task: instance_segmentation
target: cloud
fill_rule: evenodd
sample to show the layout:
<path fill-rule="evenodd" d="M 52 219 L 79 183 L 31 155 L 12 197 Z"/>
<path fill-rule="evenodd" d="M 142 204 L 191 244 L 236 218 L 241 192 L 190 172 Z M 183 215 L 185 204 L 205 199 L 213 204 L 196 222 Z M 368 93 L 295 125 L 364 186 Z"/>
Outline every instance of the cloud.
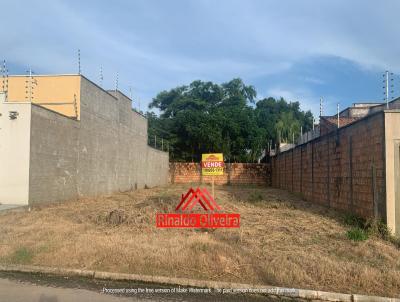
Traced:
<path fill-rule="evenodd" d="M 306 88 L 301 88 L 287 89 L 280 87 L 273 87 L 267 90 L 267 95 L 271 96 L 275 98 L 283 98 L 289 102 L 294 102 L 298 101 L 300 104 L 300 108 L 305 111 L 310 110 L 314 116 L 317 121 L 320 114 L 320 100 L 322 97 L 323 107 L 323 115 L 331 115 L 335 112 L 338 101 L 334 96 L 321 97 L 316 95 L 311 91 Z"/>
<path fill-rule="evenodd" d="M 1 8 L 7 13 L 2 14 L 3 25 L 0 29 L 0 53 L 14 66 L 31 66 L 39 73 L 72 73 L 77 71 L 77 49 L 81 48 L 83 73 L 94 81 L 98 81 L 100 66 L 104 67 L 104 86 L 113 87 L 116 73 L 119 72 L 120 88 L 126 92 L 132 86 L 134 95 L 146 103 L 160 91 L 200 79 L 223 82 L 235 77 L 242 77 L 264 94 L 269 91 L 291 93 L 294 99 L 301 99 L 304 109 L 313 109 L 317 92 L 312 90 L 316 84 L 326 88 L 330 83 L 318 76 L 308 74 L 300 77 L 294 86 L 287 82 L 288 75 L 303 61 L 324 57 L 342 58 L 359 65 L 359 73 L 389 69 L 400 73 L 400 62 L 397 57 L 400 50 L 400 44 L 397 40 L 400 25 L 397 21 L 397 13 L 400 9 L 400 1 L 374 2 L 356 1 L 300 1 L 290 0 L 281 2 L 260 0 L 242 1 L 237 0 L 139 1 L 115 1 L 103 4 L 97 1 L 64 1 L 60 0 L 32 2 L 15 0 L 4 2 Z M 280 83 L 264 84 L 261 79 L 274 75 L 280 79 Z M 331 69 L 323 72 L 338 78 L 338 71 Z M 330 93 L 332 100 L 339 97 Z M 334 88 L 340 93 L 342 87 Z M 298 87 L 293 89 L 285 89 L 285 87 Z"/>
<path fill-rule="evenodd" d="M 321 79 L 315 77 L 311 77 L 305 76 L 307 77 L 302 77 L 301 80 L 302 80 L 309 83 L 316 84 L 320 85 L 325 84 L 325 83 L 326 82 Z"/>

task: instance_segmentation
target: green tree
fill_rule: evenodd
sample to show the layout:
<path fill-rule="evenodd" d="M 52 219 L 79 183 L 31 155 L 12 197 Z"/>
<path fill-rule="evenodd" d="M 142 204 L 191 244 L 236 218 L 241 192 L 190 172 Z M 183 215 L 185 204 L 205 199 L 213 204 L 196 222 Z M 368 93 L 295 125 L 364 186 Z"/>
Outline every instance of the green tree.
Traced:
<path fill-rule="evenodd" d="M 189 161 L 199 161 L 202 153 L 213 152 L 223 152 L 226 160 L 230 162 L 256 162 L 271 140 L 276 143 L 282 140 L 290 140 L 294 133 L 297 138 L 302 125 L 305 132 L 311 127 L 312 117 L 311 113 L 301 111 L 298 102 L 288 103 L 283 99 L 267 98 L 256 102 L 256 90 L 251 86 L 245 85 L 241 79 L 234 79 L 220 85 L 211 82 L 195 81 L 188 85 L 180 86 L 170 90 L 161 92 L 150 103 L 149 108 L 159 110 L 159 116 L 153 113 L 147 113 L 149 124 L 149 135 L 156 135 L 167 139 L 170 144 L 170 155 L 172 160 Z"/>
<path fill-rule="evenodd" d="M 273 145 L 278 144 L 281 142 L 291 142 L 294 136 L 296 140 L 300 134 L 300 128 L 302 127 L 304 133 L 312 128 L 313 117 L 310 111 L 305 112 L 301 110 L 299 102 L 295 102 L 287 103 L 282 97 L 278 100 L 271 97 L 258 101 L 255 110 L 258 124 L 260 128 L 262 128 L 264 139 L 268 141 L 272 141 Z"/>
<path fill-rule="evenodd" d="M 156 122 L 153 115 L 151 124 L 156 125 L 167 133 L 173 149 L 173 157 L 177 160 L 199 160 L 202 152 L 223 152 L 227 160 L 232 161 L 244 160 L 251 149 L 252 134 L 257 132 L 257 125 L 254 120 L 252 108 L 248 105 L 255 103 L 256 91 L 252 86 L 247 86 L 238 78 L 220 85 L 211 82 L 195 81 L 187 86 L 181 86 L 169 91 L 163 91 L 154 98 L 149 107 L 156 108 L 160 111 L 160 116 Z"/>

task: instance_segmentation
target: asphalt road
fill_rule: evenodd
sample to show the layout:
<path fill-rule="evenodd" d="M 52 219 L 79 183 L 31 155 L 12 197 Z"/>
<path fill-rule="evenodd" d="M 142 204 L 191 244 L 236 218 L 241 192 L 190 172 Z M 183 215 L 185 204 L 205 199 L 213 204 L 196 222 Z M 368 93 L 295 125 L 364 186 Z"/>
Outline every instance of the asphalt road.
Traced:
<path fill-rule="evenodd" d="M 83 301 L 110 302 L 122 302 L 135 301 L 135 299 L 126 297 L 116 297 L 95 292 L 84 289 L 57 288 L 23 283 L 14 280 L 0 279 L 0 301 L 21 302 L 57 302 L 72 301 L 79 302 Z"/>
<path fill-rule="evenodd" d="M 117 291 L 121 289 L 128 289 L 133 290 L 138 289 L 159 290 L 171 288 L 163 285 L 113 281 L 97 280 L 81 278 L 71 278 L 38 274 L 8 273 L 0 272 L 0 302 L 88 302 L 122 302 L 143 301 L 147 302 L 158 301 L 186 301 L 190 302 L 209 301 L 227 302 L 228 301 L 247 301 L 251 302 L 270 301 L 276 301 L 278 300 L 259 295 L 223 294 L 210 293 L 206 294 L 200 293 L 193 294 L 185 293 L 174 294 L 168 293 L 155 293 L 151 294 L 130 292 L 121 294 L 115 293 L 110 293 L 110 291 Z M 109 294 L 104 293 L 105 288 L 109 291 Z"/>

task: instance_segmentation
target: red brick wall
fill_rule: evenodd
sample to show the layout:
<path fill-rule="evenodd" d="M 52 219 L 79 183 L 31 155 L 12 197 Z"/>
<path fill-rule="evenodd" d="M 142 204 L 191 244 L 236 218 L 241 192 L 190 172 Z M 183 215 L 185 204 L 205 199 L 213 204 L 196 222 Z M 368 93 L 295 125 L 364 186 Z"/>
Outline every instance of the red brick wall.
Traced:
<path fill-rule="evenodd" d="M 384 123 L 383 114 L 379 113 L 365 118 L 345 127 L 275 156 L 272 160 L 272 186 L 302 194 L 307 200 L 339 209 L 352 212 L 364 217 L 378 217 L 385 218 L 384 140 Z"/>
<path fill-rule="evenodd" d="M 220 176 L 215 176 L 215 184 L 246 184 L 269 185 L 271 181 L 271 169 L 269 164 L 263 163 L 259 164 L 251 163 L 233 163 L 229 164 L 225 164 L 224 175 Z M 201 176 L 201 168 L 199 163 L 188 163 L 172 162 L 170 165 L 170 183 L 211 183 L 213 177 L 209 176 Z"/>

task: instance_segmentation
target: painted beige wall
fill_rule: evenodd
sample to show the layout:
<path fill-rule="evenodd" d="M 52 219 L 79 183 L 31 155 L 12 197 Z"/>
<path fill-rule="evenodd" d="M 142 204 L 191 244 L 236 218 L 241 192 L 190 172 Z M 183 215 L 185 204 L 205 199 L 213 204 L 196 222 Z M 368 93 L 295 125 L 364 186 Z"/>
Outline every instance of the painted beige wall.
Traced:
<path fill-rule="evenodd" d="M 28 204 L 29 196 L 29 171 L 30 149 L 30 134 L 31 112 L 31 103 L 12 103 L 4 102 L 4 94 L 0 92 L 0 203 L 5 204 Z M 19 113 L 17 119 L 11 120 L 9 116 L 9 111 L 15 111 Z"/>
<path fill-rule="evenodd" d="M 46 108 L 70 117 L 80 119 L 80 91 L 81 75 L 59 75 L 53 76 L 41 75 L 39 76 L 34 76 L 32 81 L 36 84 L 31 85 L 33 86 L 32 102 L 40 105 Z M 8 102 L 29 102 L 29 97 L 27 83 L 31 79 L 27 76 L 10 76 L 8 79 Z M 3 90 L 3 85 L 0 85 L 0 90 Z M 76 107 L 74 104 L 76 98 Z"/>
<path fill-rule="evenodd" d="M 400 186 L 400 179 L 396 179 L 395 174 L 396 174 L 395 167 L 395 146 L 396 140 L 400 140 L 400 111 L 385 111 L 385 140 L 386 176 L 386 202 L 387 224 L 391 231 L 399 235 L 400 233 L 400 218 L 398 213 L 396 216 L 396 206 L 399 214 L 400 200 L 396 200 L 396 181 L 398 186 Z"/>

